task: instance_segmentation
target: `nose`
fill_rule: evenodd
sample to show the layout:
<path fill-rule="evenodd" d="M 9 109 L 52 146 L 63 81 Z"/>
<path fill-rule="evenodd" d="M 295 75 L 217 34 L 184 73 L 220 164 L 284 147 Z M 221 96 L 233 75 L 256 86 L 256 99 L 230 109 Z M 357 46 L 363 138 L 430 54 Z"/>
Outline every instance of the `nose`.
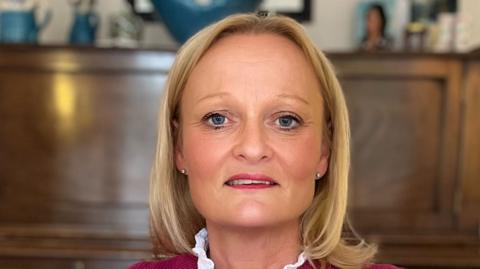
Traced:
<path fill-rule="evenodd" d="M 244 125 L 242 129 L 238 134 L 236 138 L 235 144 L 233 148 L 233 153 L 236 158 L 253 164 L 258 162 L 267 160 L 271 158 L 272 154 L 271 148 L 268 143 L 268 139 L 264 125 L 256 122 L 250 122 Z"/>

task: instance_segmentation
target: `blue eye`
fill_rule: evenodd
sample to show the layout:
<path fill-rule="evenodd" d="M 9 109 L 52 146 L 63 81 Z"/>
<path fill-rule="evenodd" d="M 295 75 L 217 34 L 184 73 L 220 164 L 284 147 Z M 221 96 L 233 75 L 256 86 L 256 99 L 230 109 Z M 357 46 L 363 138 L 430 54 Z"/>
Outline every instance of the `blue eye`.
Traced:
<path fill-rule="evenodd" d="M 210 117 L 211 121 L 212 124 L 215 125 L 220 125 L 224 124 L 225 120 L 225 117 L 223 115 L 217 114 L 215 114 Z"/>
<path fill-rule="evenodd" d="M 281 117 L 280 119 L 279 117 L 279 122 L 280 126 L 284 127 L 288 127 L 292 125 L 293 119 L 290 117 Z"/>
<path fill-rule="evenodd" d="M 206 122 L 209 125 L 215 128 L 216 129 L 223 128 L 227 122 L 228 121 L 227 117 L 221 114 L 217 113 L 210 113 L 206 115 L 205 115 L 202 120 Z"/>
<path fill-rule="evenodd" d="M 299 126 L 300 122 L 296 117 L 289 115 L 285 116 L 282 116 L 277 119 L 277 123 L 281 129 L 289 130 L 297 128 Z"/>

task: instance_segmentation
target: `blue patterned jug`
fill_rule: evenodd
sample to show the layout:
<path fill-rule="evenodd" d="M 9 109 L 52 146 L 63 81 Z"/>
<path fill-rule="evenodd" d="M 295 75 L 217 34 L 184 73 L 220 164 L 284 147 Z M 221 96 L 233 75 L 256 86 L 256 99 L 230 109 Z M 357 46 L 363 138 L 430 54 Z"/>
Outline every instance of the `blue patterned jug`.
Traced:
<path fill-rule="evenodd" d="M 92 12 L 90 13 L 83 13 L 85 14 L 79 13 L 75 14 L 73 24 L 70 33 L 69 37 L 69 41 L 71 44 L 90 45 L 95 43 L 97 27 L 98 27 L 98 18 L 96 14 Z"/>
<path fill-rule="evenodd" d="M 0 7 L 0 41 L 4 43 L 37 43 L 39 32 L 49 23 L 51 16 L 51 10 L 47 11 L 42 23 L 38 23 L 36 17 L 36 8 L 32 1 L 3 1 Z"/>

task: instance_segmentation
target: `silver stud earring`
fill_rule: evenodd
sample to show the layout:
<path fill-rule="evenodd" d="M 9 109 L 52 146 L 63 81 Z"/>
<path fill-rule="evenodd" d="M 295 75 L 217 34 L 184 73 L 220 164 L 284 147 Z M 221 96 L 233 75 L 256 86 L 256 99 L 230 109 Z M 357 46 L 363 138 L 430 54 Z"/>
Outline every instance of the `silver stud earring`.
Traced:
<path fill-rule="evenodd" d="M 187 170 L 185 169 L 181 169 L 180 172 L 182 174 L 187 175 Z"/>
<path fill-rule="evenodd" d="M 317 180 L 321 179 L 321 174 L 318 172 L 316 172 L 315 176 L 315 180 Z"/>

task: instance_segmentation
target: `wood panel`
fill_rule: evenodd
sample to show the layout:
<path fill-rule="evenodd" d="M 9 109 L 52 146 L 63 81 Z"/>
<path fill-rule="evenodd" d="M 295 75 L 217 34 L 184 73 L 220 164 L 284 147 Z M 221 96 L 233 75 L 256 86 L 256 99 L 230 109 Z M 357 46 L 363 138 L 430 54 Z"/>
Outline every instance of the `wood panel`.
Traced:
<path fill-rule="evenodd" d="M 93 74 L 83 73 L 77 74 L 47 73 L 33 72 L 26 75 L 18 72 L 4 71 L 0 73 L 0 116 L 4 119 L 0 131 L 0 178 L 15 178 L 3 185 L 0 197 L 1 222 L 28 222 L 53 223 L 58 222 L 99 225 L 128 224 L 133 227 L 147 223 L 146 200 L 148 185 L 148 175 L 153 154 L 157 109 L 161 90 L 150 86 L 163 84 L 163 75 L 156 76 Z"/>
<path fill-rule="evenodd" d="M 150 247 L 148 232 L 148 188 L 149 174 L 154 152 L 159 102 L 168 69 L 173 59 L 174 53 L 147 51 L 140 53 L 128 50 L 101 50 L 55 47 L 51 48 L 15 46 L 7 46 L 0 49 L 0 264 L 0 268 L 28 268 L 36 264 L 35 268 L 114 268 L 123 267 L 135 260 L 149 257 Z"/>
<path fill-rule="evenodd" d="M 358 60 L 343 60 L 334 58 L 346 96 L 351 116 L 352 134 L 352 168 L 350 206 L 353 222 L 362 230 L 368 233 L 389 232 L 411 232 L 430 233 L 453 228 L 454 223 L 453 206 L 455 192 L 458 151 L 460 114 L 458 105 L 461 86 L 458 77 L 461 71 L 461 65 L 450 60 L 444 60 L 430 57 L 393 60 L 379 57 L 362 61 L 364 67 L 358 71 Z"/>
<path fill-rule="evenodd" d="M 352 129 L 352 172 L 350 188 L 350 210 L 351 221 L 358 230 L 371 241 L 380 244 L 379 259 L 409 268 L 480 268 L 480 242 L 478 228 L 480 207 L 478 201 L 480 170 L 478 154 L 480 149 L 474 139 L 478 140 L 478 105 L 480 100 L 478 96 L 480 69 L 474 65 L 462 62 L 466 59 L 455 55 L 438 56 L 432 55 L 358 55 L 351 57 L 344 55 L 333 55 L 332 59 L 344 88 L 350 112 Z"/>
<path fill-rule="evenodd" d="M 462 100 L 464 111 L 463 124 L 462 145 L 461 149 L 462 153 L 460 176 L 461 181 L 460 192 L 462 195 L 459 200 L 460 222 L 461 227 L 475 233 L 480 239 L 480 64 L 478 61 L 472 62 L 468 66 L 468 72 L 466 76 L 465 92 Z"/>
<path fill-rule="evenodd" d="M 410 81 L 396 80 L 374 81 L 366 79 L 355 79 L 344 81 L 345 90 L 351 115 L 353 152 L 352 185 L 352 195 L 351 206 L 352 210 L 411 211 L 427 212 L 436 210 L 439 206 L 436 197 L 437 174 L 440 154 L 440 144 L 441 138 L 438 134 L 442 123 L 442 82 L 427 80 Z M 370 195 L 375 195 L 375 199 L 371 199 Z M 422 181 L 416 180 L 422 176 Z"/>

